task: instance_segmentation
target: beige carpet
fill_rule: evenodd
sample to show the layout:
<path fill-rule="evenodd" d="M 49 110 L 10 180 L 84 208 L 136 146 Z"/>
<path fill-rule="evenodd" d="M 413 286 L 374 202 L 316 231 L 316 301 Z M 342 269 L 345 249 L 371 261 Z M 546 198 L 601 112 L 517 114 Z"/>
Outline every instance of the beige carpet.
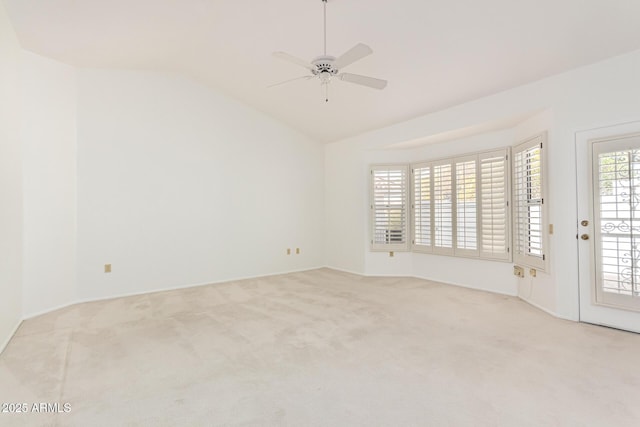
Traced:
<path fill-rule="evenodd" d="M 70 413 L 0 413 L 0 425 L 119 426 L 636 426 L 640 425 L 640 335 L 556 319 L 514 298 L 407 278 L 366 278 L 325 269 L 78 305 L 26 321 L 0 357 L 0 403 L 40 403 L 70 404 Z"/>

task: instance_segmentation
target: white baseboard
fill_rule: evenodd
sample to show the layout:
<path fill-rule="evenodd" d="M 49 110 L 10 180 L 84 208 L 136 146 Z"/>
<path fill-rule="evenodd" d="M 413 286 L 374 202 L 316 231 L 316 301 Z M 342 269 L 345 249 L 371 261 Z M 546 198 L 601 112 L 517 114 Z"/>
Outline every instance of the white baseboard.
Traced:
<path fill-rule="evenodd" d="M 55 311 L 62 309 L 63 309 L 72 305 L 77 304 L 77 302 L 70 302 L 57 306 L 33 313 L 25 314 L 23 318 L 23 320 L 27 320 L 36 317 Z"/>
<path fill-rule="evenodd" d="M 449 282 L 422 276 L 400 276 L 394 275 L 386 276 L 365 274 L 334 267 L 330 266 L 325 266 L 327 268 L 364 277 L 409 277 L 426 280 L 447 285 L 457 286 L 460 287 L 509 296 L 516 297 L 536 308 L 544 312 L 557 318 L 570 321 L 575 322 L 576 320 L 558 314 L 530 300 L 518 295 L 517 290 L 512 293 L 498 290 L 472 286 L 466 284 L 453 282 Z"/>
<path fill-rule="evenodd" d="M 210 285 L 226 283 L 236 281 L 248 280 L 269 277 L 315 270 L 324 267 L 320 266 L 321 267 L 315 267 L 302 269 L 271 273 L 263 275 L 243 276 L 236 278 L 232 278 L 215 281 L 211 281 L 193 284 L 184 285 L 155 289 L 146 291 L 118 294 L 102 297 L 80 299 L 55 307 L 27 315 L 22 319 L 26 320 L 68 307 L 73 305 L 92 302 L 103 301 L 120 298 L 151 294 L 161 292 L 191 288 Z"/>
<path fill-rule="evenodd" d="M 322 268 L 326 268 L 328 269 L 337 271 L 341 272 L 355 275 L 360 276 L 367 276 L 362 273 L 336 267 L 326 265 Z"/>
<path fill-rule="evenodd" d="M 359 276 L 364 277 L 389 277 L 408 278 L 412 278 L 416 276 L 405 275 L 391 274 L 369 274 L 340 268 L 329 266 L 322 267 L 325 268 L 345 273 Z"/>
<path fill-rule="evenodd" d="M 568 317 L 560 315 L 534 302 L 528 299 L 521 296 L 517 297 L 526 303 L 552 316 L 557 318 L 574 322 L 577 322 L 577 320 L 572 319 Z"/>
<path fill-rule="evenodd" d="M 438 283 L 460 287 L 475 290 L 509 296 L 517 297 L 517 291 L 513 293 L 508 292 L 499 290 L 484 288 L 456 282 L 450 282 L 432 278 L 419 276 L 410 276 L 419 279 L 427 280 Z"/>
<path fill-rule="evenodd" d="M 3 343 L 0 343 L 0 355 L 3 352 L 15 334 L 22 323 L 22 320 L 20 320 L 13 329 L 12 331 Z"/>
<path fill-rule="evenodd" d="M 408 275 L 386 274 L 382 275 L 378 274 L 369 274 L 361 273 L 339 268 L 334 267 L 330 266 L 325 266 L 325 268 L 356 275 L 363 277 L 392 277 L 413 278 L 427 280 L 438 283 L 455 286 L 482 291 L 490 292 L 510 296 L 517 296 L 517 291 L 513 293 L 479 287 L 471 286 L 471 285 L 453 282 L 449 282 L 427 277 L 412 275 Z"/>

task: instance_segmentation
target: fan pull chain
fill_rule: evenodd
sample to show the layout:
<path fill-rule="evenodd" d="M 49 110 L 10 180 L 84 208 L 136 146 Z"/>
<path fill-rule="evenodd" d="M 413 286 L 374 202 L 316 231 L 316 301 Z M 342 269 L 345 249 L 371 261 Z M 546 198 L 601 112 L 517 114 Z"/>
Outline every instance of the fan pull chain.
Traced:
<path fill-rule="evenodd" d="M 325 103 L 328 103 L 329 99 L 329 84 L 326 82 L 322 82 L 320 87 L 321 89 L 321 94 L 325 101 Z"/>

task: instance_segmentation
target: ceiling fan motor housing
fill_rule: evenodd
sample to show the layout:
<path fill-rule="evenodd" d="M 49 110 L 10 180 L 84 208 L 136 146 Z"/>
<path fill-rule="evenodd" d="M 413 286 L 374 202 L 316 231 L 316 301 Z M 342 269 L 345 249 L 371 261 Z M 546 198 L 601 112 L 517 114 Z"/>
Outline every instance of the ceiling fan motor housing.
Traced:
<path fill-rule="evenodd" d="M 327 73 L 331 75 L 336 75 L 339 70 L 333 67 L 333 63 L 336 57 L 330 56 L 321 56 L 314 59 L 311 63 L 316 66 L 316 70 L 312 70 L 313 75 L 322 75 L 322 73 Z"/>

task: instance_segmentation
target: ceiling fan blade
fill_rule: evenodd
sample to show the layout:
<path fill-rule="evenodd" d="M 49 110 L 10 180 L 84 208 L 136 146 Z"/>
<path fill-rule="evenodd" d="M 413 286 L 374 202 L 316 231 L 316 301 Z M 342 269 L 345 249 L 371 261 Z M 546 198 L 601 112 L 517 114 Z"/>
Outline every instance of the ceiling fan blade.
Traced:
<path fill-rule="evenodd" d="M 317 67 L 310 63 L 306 61 L 284 52 L 274 52 L 273 55 L 274 57 L 290 62 L 306 68 L 312 71 L 316 71 Z"/>
<path fill-rule="evenodd" d="M 348 51 L 343 54 L 339 57 L 333 62 L 333 67 L 339 70 L 373 53 L 372 49 L 368 46 L 364 44 L 359 43 Z"/>
<path fill-rule="evenodd" d="M 302 79 L 308 80 L 316 76 L 302 76 L 300 77 L 295 77 L 297 78 L 289 79 L 266 87 L 269 88 L 270 88 L 285 84 L 291 82 Z"/>
<path fill-rule="evenodd" d="M 385 88 L 387 84 L 386 80 L 379 79 L 360 75 L 348 73 L 341 73 L 338 77 L 340 80 L 365 86 L 381 90 Z"/>

